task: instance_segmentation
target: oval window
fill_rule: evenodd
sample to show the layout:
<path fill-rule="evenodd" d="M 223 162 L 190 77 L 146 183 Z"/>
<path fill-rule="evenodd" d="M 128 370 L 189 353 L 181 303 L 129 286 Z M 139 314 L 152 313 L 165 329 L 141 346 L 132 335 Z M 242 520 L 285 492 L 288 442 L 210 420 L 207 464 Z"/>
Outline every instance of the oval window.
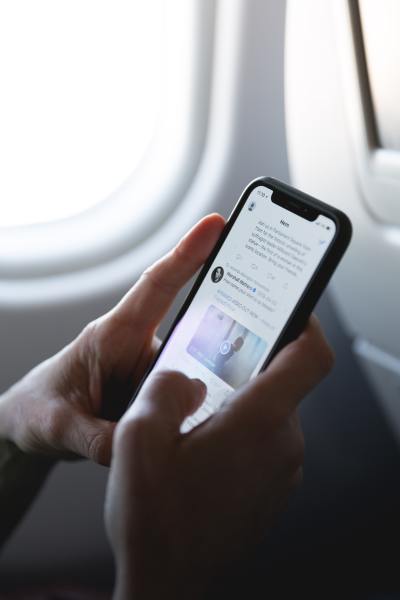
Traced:
<path fill-rule="evenodd" d="M 0 162 L 1 166 L 0 193 L 2 204 L 0 227 L 10 227 L 58 220 L 78 214 L 105 199 L 131 175 L 149 145 L 156 126 L 160 95 L 158 85 L 161 66 L 163 27 L 163 0 L 134 1 L 130 0 L 36 0 L 9 0 L 0 3 Z"/>

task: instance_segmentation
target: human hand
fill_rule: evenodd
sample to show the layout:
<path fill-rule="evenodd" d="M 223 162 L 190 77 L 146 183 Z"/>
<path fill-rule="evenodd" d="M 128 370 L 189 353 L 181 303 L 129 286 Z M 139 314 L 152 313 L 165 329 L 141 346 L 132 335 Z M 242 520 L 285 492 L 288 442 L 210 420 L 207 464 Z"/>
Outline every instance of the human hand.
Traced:
<path fill-rule="evenodd" d="M 185 418 L 199 407 L 205 396 L 205 385 L 176 372 L 158 372 L 147 379 L 134 404 L 126 413 L 118 425 L 115 433 L 110 477 L 108 484 L 105 514 L 107 530 L 114 551 L 117 568 L 116 600 L 132 598 L 200 598 L 213 575 L 231 561 L 235 560 L 262 540 L 276 515 L 285 504 L 290 491 L 300 480 L 303 457 L 303 439 L 296 410 L 298 403 L 330 370 L 334 358 L 314 316 L 302 335 L 278 354 L 265 371 L 233 394 L 229 403 L 207 421 L 187 434 L 180 434 L 180 427 Z"/>
<path fill-rule="evenodd" d="M 223 228 L 224 219 L 216 214 L 204 218 L 190 231 L 172 251 L 143 273 L 139 280 L 117 306 L 104 316 L 89 324 L 75 340 L 60 352 L 34 369 L 0 398 L 0 438 L 9 439 L 24 451 L 68 458 L 79 455 L 107 465 L 110 460 L 114 421 L 120 416 L 153 357 L 158 345 L 155 331 L 179 290 L 199 268 L 211 252 Z"/>

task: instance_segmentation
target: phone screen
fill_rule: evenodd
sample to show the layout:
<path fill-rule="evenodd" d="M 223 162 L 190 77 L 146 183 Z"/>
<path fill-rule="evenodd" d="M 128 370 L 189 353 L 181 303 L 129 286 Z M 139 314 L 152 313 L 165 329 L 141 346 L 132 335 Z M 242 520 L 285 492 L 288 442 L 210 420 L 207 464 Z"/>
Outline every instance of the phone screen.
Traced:
<path fill-rule="evenodd" d="M 258 374 L 334 237 L 336 226 L 333 220 L 322 214 L 310 221 L 278 205 L 270 199 L 274 191 L 261 184 L 250 193 L 225 240 L 187 310 L 174 329 L 152 370 L 178 369 L 190 377 L 200 378 L 207 384 L 207 396 L 202 406 L 183 423 L 181 430 L 185 433 L 205 420 L 215 412 L 233 391 Z"/>

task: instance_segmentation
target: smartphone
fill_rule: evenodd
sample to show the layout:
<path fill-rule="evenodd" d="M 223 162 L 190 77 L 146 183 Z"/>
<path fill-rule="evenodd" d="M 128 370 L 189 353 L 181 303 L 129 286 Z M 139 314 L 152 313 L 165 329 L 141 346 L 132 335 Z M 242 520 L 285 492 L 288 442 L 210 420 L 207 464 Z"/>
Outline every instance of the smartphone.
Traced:
<path fill-rule="evenodd" d="M 251 182 L 244 191 L 232 212 L 216 245 L 196 280 L 146 376 L 153 370 L 178 369 L 191 378 L 199 378 L 207 384 L 207 395 L 201 407 L 182 424 L 181 432 L 187 432 L 209 418 L 234 391 L 266 368 L 277 352 L 301 333 L 314 307 L 350 242 L 352 230 L 350 221 L 344 213 L 274 178 L 262 177 Z"/>

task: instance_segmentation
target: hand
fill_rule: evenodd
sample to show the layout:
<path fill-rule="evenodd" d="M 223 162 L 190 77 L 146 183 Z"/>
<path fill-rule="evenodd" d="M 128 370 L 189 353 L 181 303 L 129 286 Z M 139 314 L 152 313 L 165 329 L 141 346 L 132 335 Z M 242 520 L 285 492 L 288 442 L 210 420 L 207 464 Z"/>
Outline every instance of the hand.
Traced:
<path fill-rule="evenodd" d="M 56 457 L 84 456 L 103 464 L 109 464 L 114 422 L 123 412 L 134 390 L 152 359 L 158 345 L 155 331 L 179 290 L 199 268 L 212 250 L 223 228 L 224 219 L 215 213 L 203 219 L 190 231 L 172 251 L 145 272 L 137 283 L 115 308 L 86 327 L 78 338 L 59 353 L 37 367 L 0 398 L 0 437 L 11 440 L 23 451 L 47 454 Z"/>
<path fill-rule="evenodd" d="M 117 583 L 115 598 L 119 600 L 136 597 L 143 599 L 203 597 L 204 586 L 216 572 L 261 541 L 277 513 L 285 503 L 290 491 L 300 480 L 303 457 L 303 438 L 295 408 L 303 396 L 325 376 L 332 366 L 333 358 L 316 319 L 312 318 L 305 332 L 295 341 L 282 350 L 263 373 L 237 391 L 223 408 L 206 422 L 185 435 L 180 434 L 180 427 L 185 418 L 199 407 L 205 395 L 205 385 L 176 372 L 158 372 L 147 379 L 135 402 L 119 423 L 114 437 L 113 458 L 108 486 L 105 513 L 108 533 L 114 551 L 117 567 Z"/>

